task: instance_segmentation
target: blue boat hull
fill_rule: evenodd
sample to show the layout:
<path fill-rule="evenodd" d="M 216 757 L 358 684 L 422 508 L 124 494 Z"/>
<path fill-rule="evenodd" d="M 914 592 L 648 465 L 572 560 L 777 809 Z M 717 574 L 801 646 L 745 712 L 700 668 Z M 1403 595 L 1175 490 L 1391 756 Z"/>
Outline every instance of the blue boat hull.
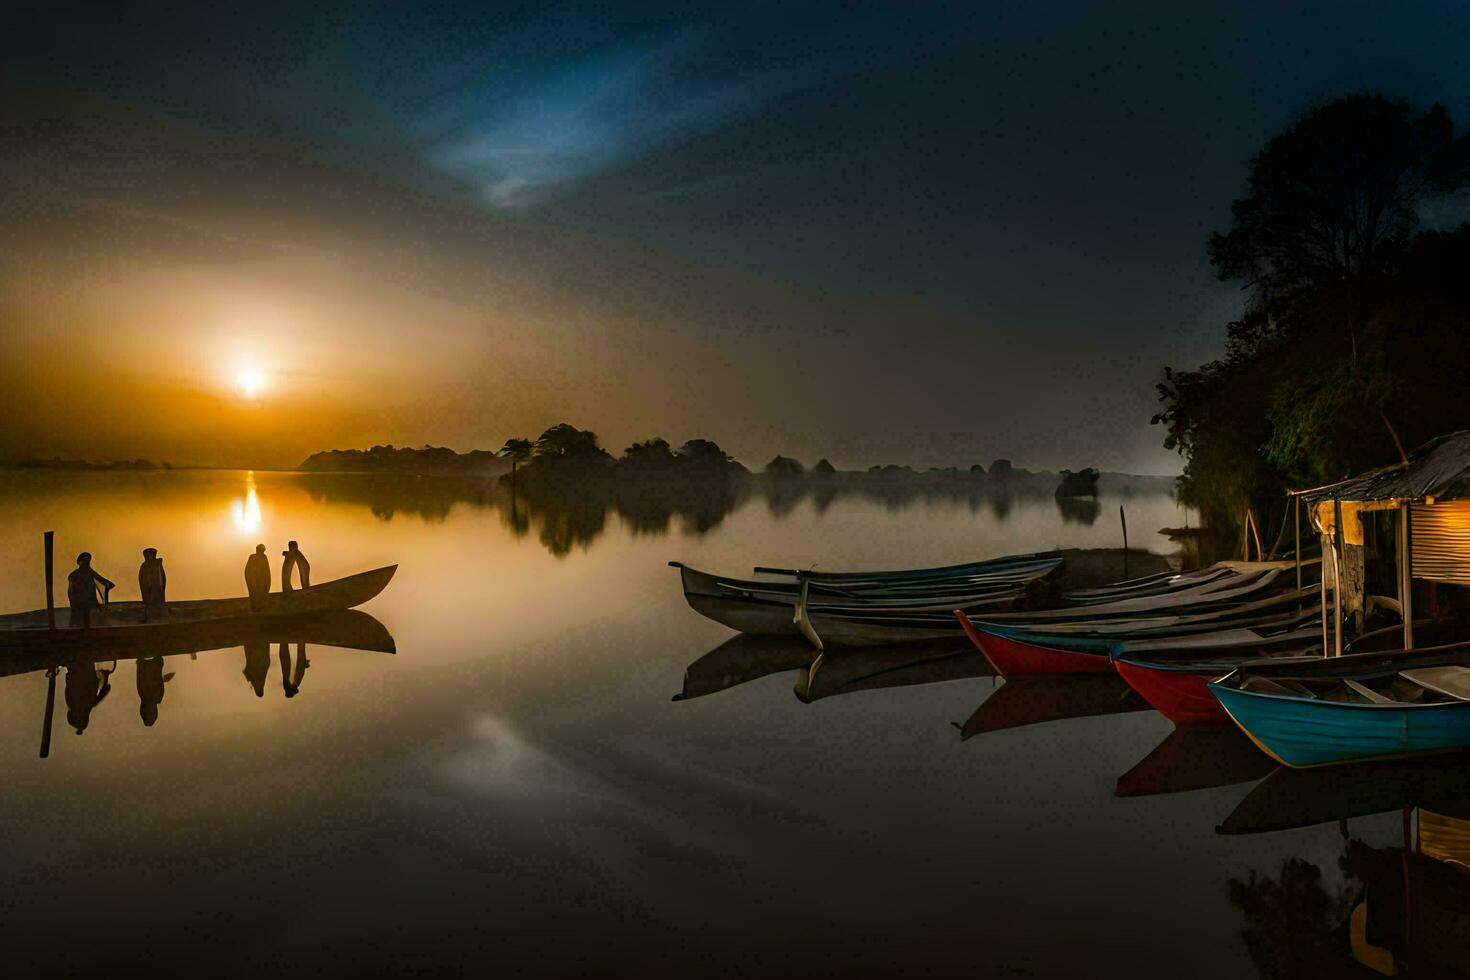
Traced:
<path fill-rule="evenodd" d="M 1470 747 L 1470 702 L 1423 705 L 1393 705 L 1342 703 L 1244 691 L 1212 682 L 1210 688 L 1235 723 L 1262 749 L 1287 767 L 1302 768 L 1378 758 L 1428 753 Z"/>

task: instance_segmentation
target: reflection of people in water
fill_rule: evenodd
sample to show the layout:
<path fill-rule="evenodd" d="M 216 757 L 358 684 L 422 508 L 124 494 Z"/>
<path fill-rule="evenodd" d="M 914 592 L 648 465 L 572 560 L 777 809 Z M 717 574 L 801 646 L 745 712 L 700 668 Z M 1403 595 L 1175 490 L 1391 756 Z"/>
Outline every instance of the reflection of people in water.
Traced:
<path fill-rule="evenodd" d="M 138 579 L 143 608 L 144 621 L 164 615 L 166 611 L 165 603 L 166 577 L 162 559 L 157 557 L 157 549 L 147 547 L 143 552 L 144 560 L 139 569 Z"/>
<path fill-rule="evenodd" d="M 265 687 L 270 665 L 270 655 L 269 642 L 257 640 L 244 644 L 245 660 L 244 675 L 251 685 L 258 697 L 264 697 Z"/>
<path fill-rule="evenodd" d="M 99 606 L 99 588 L 102 593 L 102 603 L 106 602 L 108 594 L 115 584 L 98 573 L 91 566 L 92 555 L 88 552 L 83 552 L 77 556 L 77 567 L 68 575 L 68 602 L 70 609 L 70 618 L 72 627 L 90 628 L 94 614 Z"/>
<path fill-rule="evenodd" d="M 136 685 L 140 703 L 139 712 L 144 725 L 151 727 L 157 720 L 159 706 L 164 696 L 166 683 L 173 677 L 172 673 L 164 674 L 164 659 L 160 656 L 146 658 L 140 658 L 137 662 Z"/>
<path fill-rule="evenodd" d="M 247 560 L 244 573 L 252 609 L 258 611 L 265 608 L 271 584 L 271 572 L 264 544 L 258 544 L 254 553 Z"/>
<path fill-rule="evenodd" d="M 298 694 L 306 669 L 311 665 L 305 655 L 304 643 L 297 643 L 296 648 L 296 661 L 295 670 L 293 675 L 291 657 L 289 651 L 288 643 L 282 642 L 279 648 L 279 658 L 282 674 L 284 694 L 286 698 L 291 698 Z"/>
<path fill-rule="evenodd" d="M 299 571 L 301 588 L 305 589 L 310 586 L 310 565 L 303 553 L 299 550 L 297 542 L 293 540 L 288 542 L 288 549 L 283 551 L 282 580 L 282 592 L 292 591 L 292 572 L 294 568 Z"/>
<path fill-rule="evenodd" d="M 68 723 L 80 736 L 88 726 L 93 709 L 110 693 L 110 676 L 112 669 L 104 670 L 98 667 L 88 654 L 67 665 L 65 684 L 65 697 Z"/>

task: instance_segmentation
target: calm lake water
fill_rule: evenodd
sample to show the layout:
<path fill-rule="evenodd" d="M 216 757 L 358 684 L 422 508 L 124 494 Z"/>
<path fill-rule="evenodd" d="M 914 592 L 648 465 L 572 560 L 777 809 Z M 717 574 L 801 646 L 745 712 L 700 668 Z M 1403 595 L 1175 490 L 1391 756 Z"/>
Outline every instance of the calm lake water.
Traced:
<path fill-rule="evenodd" d="M 1064 513 L 1044 494 L 999 501 L 939 493 L 900 498 L 758 494 L 714 504 L 539 507 L 466 485 L 232 472 L 33 474 L 0 474 L 0 609 L 43 605 L 41 530 L 57 530 L 59 578 L 82 548 L 133 599 L 140 548 L 157 546 L 167 565 L 171 599 L 243 594 L 242 564 L 258 541 L 276 557 L 288 538 L 300 539 L 316 582 L 397 561 L 398 577 L 366 609 L 393 633 L 397 654 L 309 646 L 299 695 L 287 700 L 274 647 L 262 698 L 247 679 L 242 647 L 174 657 L 156 725 L 141 723 L 134 662 L 122 661 L 81 736 L 59 704 L 50 759 L 37 758 L 47 682 L 42 672 L 0 678 L 1 937 L 9 976 L 93 970 L 157 975 L 546 974 L 745 976 L 917 974 L 1243 977 L 1272 961 L 1288 976 L 1305 955 L 1347 956 L 1342 889 L 1356 890 L 1337 823 L 1228 837 L 1215 830 L 1272 767 L 1230 731 L 1166 742 L 1173 726 L 1117 695 L 994 682 L 970 653 L 917 665 L 903 653 L 831 658 L 809 679 L 800 646 L 734 645 L 687 673 L 732 634 L 688 610 L 668 559 L 739 573 L 758 563 L 885 567 L 945 563 L 1042 548 L 1118 545 L 1117 497 L 1104 495 L 1097 514 Z M 1185 520 L 1165 491 L 1125 499 L 1133 544 L 1166 549 L 1155 529 Z M 1290 896 L 1320 896 L 1330 913 L 1261 920 L 1286 861 L 1295 859 Z M 1391 797 L 1380 814 L 1350 821 L 1354 840 L 1396 847 L 1404 804 Z M 961 737 L 961 730 L 1084 710 L 1094 714 Z M 1321 797 L 1290 785 L 1280 797 L 1310 810 Z"/>

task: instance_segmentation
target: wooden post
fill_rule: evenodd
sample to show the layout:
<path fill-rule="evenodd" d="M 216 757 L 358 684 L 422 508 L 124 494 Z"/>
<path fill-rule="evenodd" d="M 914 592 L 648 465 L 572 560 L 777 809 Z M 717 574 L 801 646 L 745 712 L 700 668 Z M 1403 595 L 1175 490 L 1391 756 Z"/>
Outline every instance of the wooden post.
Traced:
<path fill-rule="evenodd" d="M 47 530 L 43 533 L 44 547 L 45 591 L 48 622 L 48 629 L 55 629 L 55 615 L 53 585 L 54 555 L 54 531 Z"/>
<path fill-rule="evenodd" d="M 1299 594 L 1302 588 L 1302 564 L 1300 550 L 1301 546 L 1300 529 L 1300 496 L 1293 496 L 1293 513 L 1292 517 L 1293 523 L 1296 587 Z"/>
<path fill-rule="evenodd" d="M 1400 504 L 1399 551 L 1400 577 L 1400 592 L 1399 596 L 1403 621 L 1403 645 L 1405 650 L 1412 649 L 1414 645 L 1413 623 L 1412 578 L 1412 501 L 1407 501 Z"/>
<path fill-rule="evenodd" d="M 1340 499 L 1334 498 L 1333 576 L 1334 580 L 1334 656 L 1341 656 L 1343 651 L 1343 627 L 1344 623 L 1340 567 L 1344 540 L 1343 519 Z"/>
<path fill-rule="evenodd" d="M 1126 519 L 1126 514 L 1122 504 L 1119 508 L 1123 540 L 1123 552 L 1122 565 L 1123 569 L 1122 576 L 1125 581 L 1128 577 L 1128 543 Z"/>
<path fill-rule="evenodd" d="M 1259 531 L 1258 523 L 1254 517 L 1253 507 L 1247 509 L 1248 526 L 1255 545 L 1257 561 L 1264 560 L 1265 556 Z"/>
<path fill-rule="evenodd" d="M 55 617 L 53 583 L 54 555 L 54 531 L 47 530 L 43 534 L 44 546 L 45 589 L 48 624 L 48 629 L 55 630 Z M 49 754 L 54 715 L 57 667 L 48 670 L 48 689 L 44 715 L 40 757 L 47 758 Z"/>

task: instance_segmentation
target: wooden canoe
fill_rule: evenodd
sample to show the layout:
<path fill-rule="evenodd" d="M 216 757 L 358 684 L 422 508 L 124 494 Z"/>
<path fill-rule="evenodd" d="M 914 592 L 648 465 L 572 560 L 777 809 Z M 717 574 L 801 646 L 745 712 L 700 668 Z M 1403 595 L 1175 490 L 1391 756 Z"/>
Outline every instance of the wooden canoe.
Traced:
<path fill-rule="evenodd" d="M 48 629 L 46 610 L 0 616 L 0 658 L 15 653 L 105 651 L 150 645 L 213 642 L 211 638 L 250 623 L 350 609 L 371 600 L 386 587 L 398 567 L 391 565 L 297 590 L 270 593 L 263 610 L 255 611 L 247 597 L 168 602 L 166 618 L 144 622 L 142 602 L 115 602 L 94 611 L 92 628 L 71 627 L 68 609 L 57 609 L 57 629 Z"/>
<path fill-rule="evenodd" d="M 1253 662 L 1208 685 L 1234 722 L 1263 749 L 1284 765 L 1301 768 L 1470 748 L 1470 643 L 1405 651 L 1364 653 L 1283 663 Z"/>

